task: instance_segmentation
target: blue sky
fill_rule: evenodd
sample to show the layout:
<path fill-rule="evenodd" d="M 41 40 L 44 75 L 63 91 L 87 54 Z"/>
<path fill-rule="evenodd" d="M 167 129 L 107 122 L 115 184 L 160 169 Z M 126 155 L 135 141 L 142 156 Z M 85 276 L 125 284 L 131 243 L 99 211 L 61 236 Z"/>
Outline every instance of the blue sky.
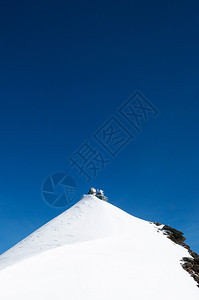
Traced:
<path fill-rule="evenodd" d="M 102 188 L 113 204 L 140 218 L 164 223 L 183 231 L 192 249 L 199 252 L 199 197 L 198 184 L 199 164 L 198 153 L 199 148 L 198 137 L 199 123 L 198 114 L 199 108 L 198 95 L 199 44 L 198 39 L 199 1 L 99 1 L 72 2 L 66 1 L 8 1 L 1 1 L 0 19 L 1 56 L 0 81 L 1 107 L 0 111 L 1 157 L 0 177 L 1 181 L 0 200 L 0 254 L 45 223 L 65 210 L 65 208 L 57 209 L 46 204 L 41 195 L 41 187 L 44 180 L 50 173 L 63 172 L 75 178 L 78 190 L 75 202 L 92 186 Z M 71 167 L 68 158 L 88 139 L 98 151 L 109 157 L 110 162 L 88 183 L 84 176 L 79 176 L 77 170 Z M 99 144 L 94 142 L 93 135 L 111 116 L 115 118 L 135 137 L 115 157 L 111 157 Z M 142 122 L 142 131 L 138 132 L 119 114 L 118 109 L 138 89 L 157 109 L 159 113 L 156 118 L 150 117 L 147 122 Z"/>

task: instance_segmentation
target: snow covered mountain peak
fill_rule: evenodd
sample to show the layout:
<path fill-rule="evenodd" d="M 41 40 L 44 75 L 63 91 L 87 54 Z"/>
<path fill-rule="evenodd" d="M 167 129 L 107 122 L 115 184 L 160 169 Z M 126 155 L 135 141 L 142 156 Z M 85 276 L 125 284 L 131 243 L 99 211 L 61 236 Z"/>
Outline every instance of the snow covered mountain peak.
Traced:
<path fill-rule="evenodd" d="M 92 299 L 107 300 L 133 299 L 140 300 L 172 300 L 181 299 L 198 300 L 199 291 L 193 279 L 181 266 L 182 257 L 191 258 L 187 250 L 171 241 L 160 231 L 161 227 L 134 217 L 114 206 L 91 195 L 84 195 L 80 201 L 72 207 L 39 229 L 12 248 L 0 256 L 0 300 L 7 300 L 19 299 L 24 300 L 42 299 L 52 300 L 56 298 L 63 300 L 68 297 L 73 300 L 88 300 Z"/>
<path fill-rule="evenodd" d="M 136 222 L 144 223 L 146 222 L 129 215 L 118 208 L 91 195 L 84 195 L 81 200 L 69 209 L 40 228 L 6 252 L 0 256 L 0 269 L 26 258 L 50 249 L 68 244 L 70 244 L 87 241 L 104 237 L 116 235 L 120 234 L 126 231 L 126 227 L 130 226 L 133 219 L 136 219 Z"/>

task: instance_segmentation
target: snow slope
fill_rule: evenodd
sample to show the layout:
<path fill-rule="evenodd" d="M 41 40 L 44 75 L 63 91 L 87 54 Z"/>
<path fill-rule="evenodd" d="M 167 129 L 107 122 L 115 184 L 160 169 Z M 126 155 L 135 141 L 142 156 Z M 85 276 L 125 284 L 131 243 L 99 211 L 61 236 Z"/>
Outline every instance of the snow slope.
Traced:
<path fill-rule="evenodd" d="M 56 299 L 85 300 L 108 300 L 112 299 L 117 300 L 123 299 L 128 300 L 164 300 L 185 299 L 194 300 L 199 299 L 199 290 L 194 281 L 186 271 L 180 265 L 181 257 L 190 257 L 186 249 L 175 244 L 164 235 L 158 231 L 155 225 L 134 217 L 111 205 L 93 196 L 84 196 L 77 204 L 33 233 L 28 237 L 0 256 L 0 300 L 46 300 Z"/>

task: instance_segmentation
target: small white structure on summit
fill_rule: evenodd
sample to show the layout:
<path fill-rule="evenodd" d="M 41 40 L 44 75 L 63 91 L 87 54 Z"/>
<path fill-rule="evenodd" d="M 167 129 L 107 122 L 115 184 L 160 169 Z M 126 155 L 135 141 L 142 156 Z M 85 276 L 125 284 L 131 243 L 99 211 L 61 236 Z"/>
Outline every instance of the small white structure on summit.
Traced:
<path fill-rule="evenodd" d="M 108 197 L 104 196 L 104 194 L 103 190 L 99 190 L 98 188 L 96 193 L 96 189 L 92 187 L 92 189 L 91 187 L 88 193 L 88 194 L 98 197 L 98 198 L 107 202 L 108 202 Z"/>
<path fill-rule="evenodd" d="M 89 194 L 94 195 L 92 196 L 96 196 L 96 189 L 92 187 L 92 189 L 91 187 L 88 193 Z"/>

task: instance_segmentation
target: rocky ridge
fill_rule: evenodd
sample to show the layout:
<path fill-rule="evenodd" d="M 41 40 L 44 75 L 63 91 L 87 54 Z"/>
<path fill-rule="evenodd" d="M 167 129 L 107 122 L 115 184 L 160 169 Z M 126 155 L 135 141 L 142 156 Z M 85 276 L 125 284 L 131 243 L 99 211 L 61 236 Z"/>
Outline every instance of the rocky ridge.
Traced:
<path fill-rule="evenodd" d="M 183 233 L 167 225 L 163 225 L 163 224 L 157 222 L 153 222 L 157 227 L 158 231 L 163 231 L 163 234 L 167 236 L 170 240 L 177 244 L 182 246 L 187 249 L 191 257 L 182 257 L 181 264 L 184 270 L 186 270 L 194 279 L 197 283 L 198 288 L 199 286 L 199 255 L 193 251 L 191 250 L 190 246 L 185 243 L 186 238 L 185 238 Z"/>

